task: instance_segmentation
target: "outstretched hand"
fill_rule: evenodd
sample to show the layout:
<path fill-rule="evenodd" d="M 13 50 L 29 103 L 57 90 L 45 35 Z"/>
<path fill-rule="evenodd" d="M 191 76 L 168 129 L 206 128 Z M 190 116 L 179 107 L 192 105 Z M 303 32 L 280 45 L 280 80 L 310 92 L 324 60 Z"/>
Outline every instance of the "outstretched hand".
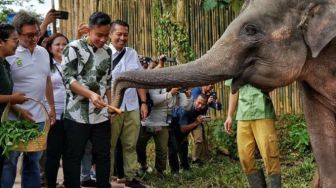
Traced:
<path fill-rule="evenodd" d="M 224 123 L 224 129 L 227 134 L 232 134 L 232 119 L 229 115 Z"/>

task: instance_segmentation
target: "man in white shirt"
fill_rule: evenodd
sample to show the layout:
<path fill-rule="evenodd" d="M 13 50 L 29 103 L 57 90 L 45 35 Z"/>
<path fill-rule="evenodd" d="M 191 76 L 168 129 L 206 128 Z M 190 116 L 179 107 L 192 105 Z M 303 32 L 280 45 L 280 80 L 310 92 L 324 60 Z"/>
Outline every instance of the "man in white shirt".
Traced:
<path fill-rule="evenodd" d="M 42 46 L 37 46 L 37 42 L 40 34 L 38 20 L 27 12 L 21 11 L 15 16 L 13 24 L 19 35 L 19 45 L 14 56 L 8 57 L 7 59 L 11 66 L 11 73 L 14 84 L 13 92 L 20 92 L 25 93 L 27 97 L 33 98 L 39 101 L 43 101 L 46 96 L 50 109 L 50 116 L 51 124 L 55 123 L 55 114 L 53 92 L 50 76 L 49 55 L 47 51 Z M 24 154 L 21 187 L 40 187 L 40 172 L 39 161 L 42 155 L 42 152 L 28 152 Z M 41 107 L 36 103 L 32 101 L 29 101 L 19 106 L 21 110 L 17 113 L 23 118 L 35 122 L 40 125 L 40 129 L 42 129 L 45 122 L 45 118 Z M 17 160 L 21 152 L 11 152 L 10 157 L 5 160 L 1 180 L 1 187 L 13 187 L 15 181 Z M 10 118 L 13 119 L 19 118 L 12 114 Z"/>
<path fill-rule="evenodd" d="M 139 182 L 135 181 L 133 178 L 135 175 L 137 167 L 136 145 L 140 128 L 140 118 L 146 118 L 148 111 L 146 103 L 146 90 L 142 89 L 128 88 L 125 92 L 121 106 L 123 113 L 115 116 L 111 120 L 112 124 L 111 155 L 111 174 L 113 174 L 115 158 L 115 151 L 117 140 L 120 138 L 123 154 L 124 170 L 126 181 L 126 186 L 132 187 L 134 186 L 138 186 Z M 125 21 L 117 20 L 112 23 L 110 34 L 111 42 L 110 47 L 112 50 L 112 61 L 125 50 L 124 54 L 117 65 L 114 68 L 112 72 L 112 80 L 115 80 L 122 72 L 134 70 L 142 70 L 142 67 L 138 58 L 137 52 L 133 49 L 125 46 L 128 40 L 129 26 Z M 139 111 L 139 107 L 138 94 L 141 101 L 140 112 Z"/>

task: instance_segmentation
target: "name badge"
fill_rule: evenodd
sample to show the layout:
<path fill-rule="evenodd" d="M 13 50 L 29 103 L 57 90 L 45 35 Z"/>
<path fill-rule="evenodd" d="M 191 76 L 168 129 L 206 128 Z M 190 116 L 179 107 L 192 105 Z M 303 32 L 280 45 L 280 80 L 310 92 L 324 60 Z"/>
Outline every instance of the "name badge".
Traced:
<path fill-rule="evenodd" d="M 16 65 L 19 67 L 22 67 L 23 65 L 22 59 L 18 58 L 16 61 Z"/>

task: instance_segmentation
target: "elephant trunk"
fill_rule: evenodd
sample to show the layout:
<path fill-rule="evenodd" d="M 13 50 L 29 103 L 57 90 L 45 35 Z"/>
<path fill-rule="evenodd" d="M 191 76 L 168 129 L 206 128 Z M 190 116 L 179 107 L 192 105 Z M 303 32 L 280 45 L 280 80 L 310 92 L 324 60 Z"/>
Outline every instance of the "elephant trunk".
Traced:
<path fill-rule="evenodd" d="M 191 87 L 200 86 L 218 82 L 224 80 L 228 79 L 232 77 L 229 70 L 219 63 L 216 57 L 211 57 L 208 53 L 193 62 L 181 65 L 158 69 L 145 70 L 137 71 L 130 71 L 122 73 L 113 83 L 112 98 L 112 105 L 118 107 L 121 105 L 122 99 L 124 93 L 127 88 L 143 88 L 148 89 L 155 88 L 178 87 L 176 86 Z"/>

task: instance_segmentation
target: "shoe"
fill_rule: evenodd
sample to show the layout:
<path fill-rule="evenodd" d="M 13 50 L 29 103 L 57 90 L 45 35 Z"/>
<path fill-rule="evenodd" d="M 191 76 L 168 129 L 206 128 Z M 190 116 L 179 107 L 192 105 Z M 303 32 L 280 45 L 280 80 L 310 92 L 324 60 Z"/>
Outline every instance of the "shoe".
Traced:
<path fill-rule="evenodd" d="M 81 181 L 80 185 L 83 187 L 96 187 L 97 186 L 96 181 L 95 181 L 91 179 L 85 181 Z"/>
<path fill-rule="evenodd" d="M 198 159 L 195 160 L 194 161 L 193 159 L 192 164 L 199 166 L 203 166 L 204 164 L 204 162 L 202 160 Z"/>
<path fill-rule="evenodd" d="M 138 180 L 134 179 L 130 180 L 132 181 L 126 181 L 125 186 L 125 187 L 138 188 L 146 188 L 146 186 L 142 185 Z"/>
<path fill-rule="evenodd" d="M 147 166 L 148 167 L 140 167 L 137 172 L 138 173 L 136 173 L 138 177 L 143 177 L 147 172 L 149 174 L 153 172 L 153 169 L 151 167 Z"/>
<path fill-rule="evenodd" d="M 116 181 L 118 184 L 123 184 L 127 182 L 128 181 L 124 178 L 117 178 Z"/>
<path fill-rule="evenodd" d="M 171 171 L 171 174 L 173 178 L 175 178 L 179 177 L 179 171 Z"/>
<path fill-rule="evenodd" d="M 165 176 L 163 172 L 157 172 L 156 174 L 157 178 L 161 179 L 159 180 L 164 180 L 165 178 Z"/>

